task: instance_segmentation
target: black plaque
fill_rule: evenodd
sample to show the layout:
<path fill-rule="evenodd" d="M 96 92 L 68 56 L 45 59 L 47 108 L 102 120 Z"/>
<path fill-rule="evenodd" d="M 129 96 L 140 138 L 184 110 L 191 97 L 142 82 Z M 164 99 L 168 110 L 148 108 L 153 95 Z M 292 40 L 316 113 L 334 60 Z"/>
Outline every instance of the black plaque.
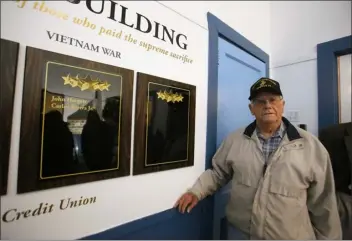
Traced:
<path fill-rule="evenodd" d="M 23 99 L 19 163 L 18 192 L 21 193 L 83 183 L 129 175 L 130 171 L 131 111 L 132 105 L 133 71 L 126 69 L 56 53 L 29 47 L 27 48 Z"/>
<path fill-rule="evenodd" d="M 7 192 L 8 168 L 9 166 L 9 155 L 11 139 L 11 132 L 13 112 L 14 94 L 16 79 L 17 62 L 18 56 L 19 44 L 5 39 L 1 39 L 1 68 L 0 91 L 0 151 L 1 173 L 1 195 L 5 195 Z"/>
<path fill-rule="evenodd" d="M 173 169 L 191 166 L 194 164 L 194 141 L 195 119 L 195 109 L 196 87 L 191 85 L 159 77 L 140 73 L 138 73 L 136 100 L 136 118 L 135 125 L 133 174 L 136 175 Z"/>

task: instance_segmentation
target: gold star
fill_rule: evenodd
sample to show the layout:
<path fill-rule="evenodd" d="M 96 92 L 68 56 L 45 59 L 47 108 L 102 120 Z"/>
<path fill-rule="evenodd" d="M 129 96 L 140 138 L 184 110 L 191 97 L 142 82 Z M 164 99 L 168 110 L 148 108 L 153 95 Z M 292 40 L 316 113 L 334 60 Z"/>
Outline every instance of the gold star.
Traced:
<path fill-rule="evenodd" d="M 69 73 L 66 77 L 62 77 L 64 80 L 64 85 L 70 84 L 70 76 Z"/>
<path fill-rule="evenodd" d="M 70 78 L 70 83 L 72 87 L 74 87 L 78 86 L 78 81 L 72 78 Z"/>
<path fill-rule="evenodd" d="M 95 90 L 99 89 L 99 82 L 97 81 L 93 81 L 91 84 L 91 85 L 94 91 Z"/>
<path fill-rule="evenodd" d="M 157 96 L 158 94 L 157 98 L 160 99 L 158 98 L 163 99 L 163 93 L 159 91 L 158 93 L 157 91 Z"/>
<path fill-rule="evenodd" d="M 173 101 L 171 100 L 173 99 L 171 95 L 170 94 L 167 98 L 167 102 Z"/>
<path fill-rule="evenodd" d="M 102 85 L 103 87 L 102 91 L 103 89 L 104 91 L 104 89 L 108 91 L 110 90 L 108 88 L 112 85 L 110 84 L 109 83 L 105 81 L 106 82 Z"/>
<path fill-rule="evenodd" d="M 81 90 L 81 91 L 85 91 L 83 90 L 89 89 L 90 86 L 89 83 L 84 83 L 83 85 L 82 83 Z"/>

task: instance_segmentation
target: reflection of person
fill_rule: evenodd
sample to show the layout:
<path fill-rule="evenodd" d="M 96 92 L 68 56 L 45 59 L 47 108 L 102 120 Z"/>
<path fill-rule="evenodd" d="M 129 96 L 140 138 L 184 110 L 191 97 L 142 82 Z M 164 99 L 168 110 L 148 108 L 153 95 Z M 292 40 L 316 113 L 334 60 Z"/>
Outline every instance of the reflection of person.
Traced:
<path fill-rule="evenodd" d="M 333 175 L 328 153 L 318 139 L 311 134 L 299 128 L 294 127 L 287 119 L 282 116 L 284 105 L 279 83 L 271 79 L 261 78 L 250 89 L 250 102 L 249 107 L 256 120 L 244 128 L 231 133 L 223 142 L 217 151 L 213 159 L 213 167 L 202 173 L 192 188 L 178 199 L 175 205 L 182 212 L 191 210 L 199 201 L 217 190 L 231 180 L 232 188 L 226 210 L 226 214 L 228 222 L 228 239 L 300 239 L 304 240 L 317 239 L 341 239 L 341 229 L 336 201 Z"/>
<path fill-rule="evenodd" d="M 55 110 L 56 111 L 51 111 L 45 114 L 44 131 L 43 151 L 42 170 L 42 177 L 49 177 L 61 175 L 68 174 L 73 172 L 74 164 L 73 152 L 74 146 L 73 137 L 67 125 L 63 120 L 63 116 L 60 112 Z"/>
<path fill-rule="evenodd" d="M 119 102 L 120 104 L 118 97 L 111 97 L 113 98 L 108 98 L 102 112 L 102 116 L 104 120 L 105 127 L 107 131 L 109 138 L 107 144 L 108 146 L 109 144 L 109 153 L 112 157 L 112 161 L 111 165 L 116 166 L 117 164 L 118 156 L 117 158 L 118 152 L 118 141 L 120 117 L 120 107 Z"/>
<path fill-rule="evenodd" d="M 165 113 L 167 116 L 167 129 L 166 138 L 163 150 L 163 155 L 161 161 L 167 162 L 168 161 L 181 161 L 187 159 L 187 155 L 188 147 L 187 149 L 188 142 L 187 144 L 188 132 L 188 106 L 189 98 L 184 93 L 184 98 L 182 102 L 171 103 L 164 103 L 169 106 L 167 107 L 169 112 Z"/>
<path fill-rule="evenodd" d="M 82 145 L 82 150 L 85 162 L 89 170 L 94 171 L 98 170 L 102 170 L 111 168 L 111 164 L 112 156 L 111 152 L 112 148 L 111 139 L 111 134 L 108 129 L 105 123 L 102 122 L 96 110 L 92 110 L 88 112 L 87 121 L 83 128 L 81 137 Z"/>
<path fill-rule="evenodd" d="M 343 232 L 343 239 L 352 240 L 352 122 L 348 123 L 345 123 L 331 126 L 322 130 L 321 131 L 319 136 L 322 143 L 329 152 L 332 164 L 334 174 L 336 190 L 338 205 Z"/>
<path fill-rule="evenodd" d="M 148 112 L 147 141 L 147 164 L 161 164 L 171 162 L 183 161 L 187 159 L 188 143 L 188 108 L 189 98 L 186 94 L 181 92 L 184 101 L 178 102 L 166 102 L 168 101 L 156 97 L 162 90 L 158 88 L 157 90 L 151 91 L 149 93 L 153 100 L 149 102 Z M 157 111 L 150 111 L 151 109 Z"/>

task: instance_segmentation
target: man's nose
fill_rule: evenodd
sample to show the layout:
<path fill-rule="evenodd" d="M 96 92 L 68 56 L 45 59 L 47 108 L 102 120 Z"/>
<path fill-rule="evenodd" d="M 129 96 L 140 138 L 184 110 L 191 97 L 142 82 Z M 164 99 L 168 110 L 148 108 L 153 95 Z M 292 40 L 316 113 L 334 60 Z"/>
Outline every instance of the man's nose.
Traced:
<path fill-rule="evenodd" d="M 271 105 L 269 100 L 264 100 L 264 107 L 267 108 L 271 108 Z"/>

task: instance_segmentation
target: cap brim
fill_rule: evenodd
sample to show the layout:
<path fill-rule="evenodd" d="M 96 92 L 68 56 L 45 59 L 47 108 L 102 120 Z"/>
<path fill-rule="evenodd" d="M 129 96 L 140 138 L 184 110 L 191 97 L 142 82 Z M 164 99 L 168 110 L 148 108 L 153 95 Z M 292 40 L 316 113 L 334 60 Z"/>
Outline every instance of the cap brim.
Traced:
<path fill-rule="evenodd" d="M 259 94 L 264 92 L 278 95 L 282 95 L 281 91 L 280 91 L 276 89 L 265 87 L 262 88 L 256 91 L 254 91 L 248 99 L 251 100 L 257 96 Z"/>

